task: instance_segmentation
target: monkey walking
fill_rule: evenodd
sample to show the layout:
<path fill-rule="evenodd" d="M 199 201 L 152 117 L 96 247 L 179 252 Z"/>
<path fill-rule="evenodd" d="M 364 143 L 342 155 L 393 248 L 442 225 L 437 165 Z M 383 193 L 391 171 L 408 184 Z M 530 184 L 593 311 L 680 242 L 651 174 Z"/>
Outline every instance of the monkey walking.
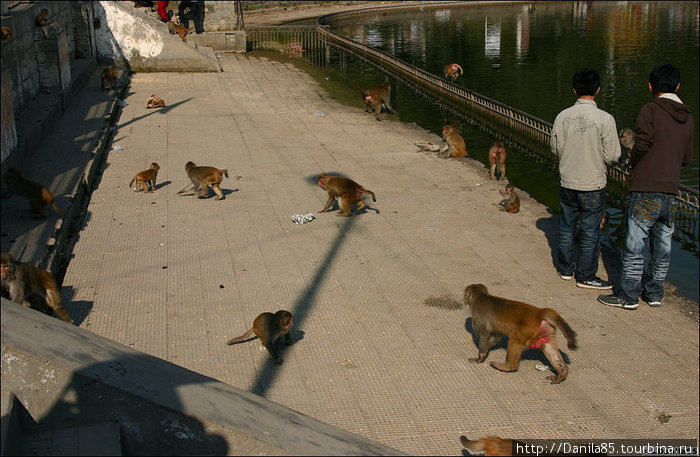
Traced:
<path fill-rule="evenodd" d="M 182 41 L 187 42 L 186 35 L 192 33 L 193 29 L 192 28 L 188 29 L 182 25 L 174 23 L 172 20 L 167 22 L 169 33 L 172 34 L 176 34 L 180 37 Z"/>
<path fill-rule="evenodd" d="M 490 149 L 488 153 L 490 165 L 490 178 L 491 180 L 495 179 L 500 180 L 501 178 L 506 179 L 506 169 L 505 165 L 506 155 L 506 150 L 502 141 L 495 141 Z"/>
<path fill-rule="evenodd" d="M 459 64 L 455 63 L 445 65 L 444 71 L 446 79 L 451 79 L 453 83 L 457 78 L 464 73 L 463 69 Z"/>
<path fill-rule="evenodd" d="M 455 157 L 456 158 L 464 158 L 468 156 L 465 141 L 461 135 L 456 130 L 454 126 L 448 124 L 443 127 L 443 137 L 447 144 L 447 148 L 445 150 L 445 158 Z"/>
<path fill-rule="evenodd" d="M 101 71 L 101 91 L 105 91 L 107 86 L 111 92 L 116 86 L 118 78 L 118 68 L 115 64 Z"/>
<path fill-rule="evenodd" d="M 222 200 L 224 196 L 220 186 L 224 176 L 228 178 L 228 171 L 225 169 L 220 169 L 209 166 L 196 166 L 193 162 L 189 161 L 185 166 L 185 170 L 192 183 L 176 193 L 181 194 L 189 190 L 194 189 L 195 194 L 199 197 L 208 196 L 210 185 L 217 196 L 217 200 Z"/>
<path fill-rule="evenodd" d="M 473 326 L 478 338 L 478 357 L 468 359 L 473 363 L 483 363 L 487 358 L 490 348 L 506 334 L 509 338 L 505 363 L 491 362 L 491 366 L 501 371 L 510 372 L 517 371 L 522 351 L 527 348 L 541 348 L 557 374 L 548 377 L 555 385 L 567 378 L 568 368 L 562 357 L 556 342 L 556 328 L 563 333 L 567 341 L 567 347 L 572 350 L 577 350 L 576 334 L 558 313 L 550 308 L 540 308 L 521 302 L 490 295 L 483 284 L 472 284 L 465 289 L 464 296 L 465 305 L 471 308 Z"/>
<path fill-rule="evenodd" d="M 133 186 L 134 193 L 140 190 L 143 190 L 145 194 L 151 191 L 155 191 L 156 187 L 156 180 L 158 171 L 160 167 L 156 162 L 153 162 L 149 168 L 149 169 L 137 173 L 131 181 L 129 185 L 130 189 Z"/>
<path fill-rule="evenodd" d="M 499 210 L 511 213 L 518 213 L 520 208 L 520 201 L 519 197 L 512 184 L 508 183 L 505 187 L 505 190 L 498 190 L 504 198 L 498 203 L 499 207 Z"/>
<path fill-rule="evenodd" d="M 43 208 L 49 205 L 59 214 L 63 214 L 61 208 L 57 206 L 53 195 L 48 188 L 38 183 L 23 178 L 17 170 L 11 168 L 7 170 L 4 178 L 11 192 L 28 199 L 31 207 L 31 211 L 35 213 L 39 216 L 43 216 Z"/>
<path fill-rule="evenodd" d="M 1 253 L 0 258 L 0 272 L 3 295 L 7 294 L 11 300 L 26 307 L 31 307 L 29 298 L 35 295 L 40 297 L 42 309 L 45 313 L 50 314 L 49 306 L 64 321 L 68 323 L 74 323 L 62 303 L 59 290 L 51 273 L 45 270 L 15 260 L 11 253 Z"/>
<path fill-rule="evenodd" d="M 367 207 L 362 198 L 364 193 L 371 194 L 373 202 L 377 202 L 374 192 L 365 188 L 349 178 L 328 175 L 324 173 L 318 177 L 318 186 L 328 192 L 328 198 L 324 208 L 319 212 L 326 212 L 330 209 L 337 197 L 341 197 L 340 210 L 338 216 L 350 217 L 352 213 L 351 208 L 352 203 L 356 204 L 358 212 Z"/>
<path fill-rule="evenodd" d="M 248 331 L 239 337 L 231 339 L 227 342 L 229 346 L 247 339 L 254 333 L 261 341 L 263 345 L 269 352 L 276 363 L 282 363 L 282 358 L 279 350 L 275 346 L 275 342 L 284 335 L 286 345 L 289 346 L 291 342 L 289 331 L 293 325 L 293 321 L 291 312 L 284 310 L 280 310 L 275 313 L 267 312 L 262 313 L 255 318 L 253 325 Z"/>

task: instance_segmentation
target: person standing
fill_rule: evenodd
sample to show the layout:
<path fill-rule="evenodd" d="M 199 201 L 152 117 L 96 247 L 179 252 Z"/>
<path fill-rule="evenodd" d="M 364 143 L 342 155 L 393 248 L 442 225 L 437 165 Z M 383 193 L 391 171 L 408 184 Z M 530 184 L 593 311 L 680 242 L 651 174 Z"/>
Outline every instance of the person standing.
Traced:
<path fill-rule="evenodd" d="M 611 295 L 600 295 L 597 300 L 604 304 L 625 309 L 637 309 L 639 296 L 651 306 L 660 306 L 663 295 L 663 284 L 670 266 L 671 248 L 671 239 L 674 232 L 674 207 L 679 188 L 681 168 L 689 163 L 693 155 L 694 120 L 688 106 L 683 103 L 676 93 L 680 87 L 680 70 L 671 64 L 664 64 L 656 67 L 650 72 L 648 86 L 655 99 L 643 106 L 637 118 L 635 129 L 635 141 L 628 163 L 631 168 L 630 187 L 626 205 L 626 231 L 622 260 L 620 289 Z M 645 276 L 643 249 L 648 238 L 651 257 L 648 270 Z"/>
<path fill-rule="evenodd" d="M 600 226 L 605 203 L 605 188 L 607 181 L 607 167 L 620 158 L 621 152 L 614 116 L 598 108 L 594 100 L 600 89 L 600 75 L 596 69 L 586 68 L 576 71 L 573 77 L 573 90 L 577 98 L 575 104 L 559 113 L 554 122 L 550 139 L 550 150 L 559 158 L 560 184 L 560 211 L 558 242 L 558 272 L 561 278 L 567 280 L 575 278 L 577 287 L 603 290 L 612 288 L 612 284 L 596 276 L 600 251 Z M 576 230 L 579 216 L 581 216 L 578 263 L 574 259 Z"/>
<path fill-rule="evenodd" d="M 167 7 L 169 3 L 169 1 L 164 1 L 158 0 L 157 3 L 157 12 L 161 21 L 165 23 L 167 23 L 170 19 L 167 12 Z"/>

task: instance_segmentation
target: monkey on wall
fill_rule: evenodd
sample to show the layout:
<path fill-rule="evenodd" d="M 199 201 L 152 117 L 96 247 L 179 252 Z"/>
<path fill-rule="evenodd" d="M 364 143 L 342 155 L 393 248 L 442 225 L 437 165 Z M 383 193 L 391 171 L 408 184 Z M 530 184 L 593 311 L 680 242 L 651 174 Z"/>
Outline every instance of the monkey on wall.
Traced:
<path fill-rule="evenodd" d="M 18 261 L 9 253 L 1 253 L 0 258 L 0 272 L 3 295 L 7 294 L 9 299 L 26 307 L 31 307 L 30 298 L 34 296 L 40 297 L 42 309 L 45 313 L 50 313 L 49 306 L 64 322 L 73 323 L 67 311 L 63 306 L 59 290 L 50 272 Z"/>
<path fill-rule="evenodd" d="M 348 178 L 337 176 L 331 176 L 324 173 L 318 177 L 318 185 L 328 193 L 328 198 L 324 208 L 319 212 L 324 212 L 329 211 L 337 197 L 341 197 L 340 208 L 338 216 L 350 217 L 352 213 L 350 204 L 355 203 L 357 207 L 357 212 L 361 211 L 366 205 L 362 199 L 364 193 L 371 194 L 373 202 L 376 202 L 376 197 L 374 193 Z"/>
<path fill-rule="evenodd" d="M 130 182 L 129 187 L 133 186 L 133 190 L 136 192 L 142 190 L 146 193 L 156 190 L 156 181 L 158 170 L 160 169 L 159 165 L 155 162 L 153 162 L 148 169 L 140 172 L 136 174 Z"/>
<path fill-rule="evenodd" d="M 63 211 L 57 205 L 53 195 L 48 188 L 38 183 L 23 178 L 17 169 L 9 168 L 5 174 L 4 178 L 10 191 L 14 194 L 16 194 L 28 199 L 30 204 L 31 210 L 39 216 L 43 216 L 43 208 L 49 205 L 59 214 L 63 214 Z"/>
<path fill-rule="evenodd" d="M 522 351 L 527 348 L 541 348 L 557 374 L 548 377 L 554 385 L 566 379 L 568 372 L 568 367 L 564 361 L 557 345 L 556 336 L 556 329 L 560 329 L 567 341 L 567 347 L 572 350 L 577 350 L 576 334 L 564 319 L 552 308 L 540 308 L 521 302 L 490 295 L 484 284 L 472 284 L 465 289 L 464 296 L 465 305 L 471 308 L 473 326 L 478 338 L 478 357 L 468 359 L 473 363 L 483 363 L 487 358 L 490 348 L 507 335 L 508 339 L 506 363 L 491 362 L 491 366 L 501 371 L 512 372 L 518 369 Z"/>
<path fill-rule="evenodd" d="M 397 113 L 391 107 L 390 103 L 391 85 L 388 83 L 372 88 L 363 88 L 361 91 L 365 104 L 365 112 L 372 112 L 377 116 L 381 113 L 383 106 L 389 112 L 393 114 Z"/>
<path fill-rule="evenodd" d="M 172 21 L 167 22 L 169 33 L 172 34 L 176 34 L 180 37 L 182 41 L 187 42 L 186 35 L 193 32 L 192 28 L 189 29 L 179 24 L 177 24 Z"/>
<path fill-rule="evenodd" d="M 455 63 L 450 63 L 445 66 L 444 71 L 446 79 L 451 79 L 453 83 L 458 77 L 464 73 L 463 69 L 459 64 Z"/>
<path fill-rule="evenodd" d="M 0 28 L 2 36 L 2 41 L 4 41 L 11 38 L 12 34 L 12 31 L 10 27 L 2 26 Z"/>
<path fill-rule="evenodd" d="M 118 68 L 115 64 L 101 71 L 101 90 L 104 91 L 108 88 L 111 92 L 116 86 L 118 78 Z"/>
<path fill-rule="evenodd" d="M 491 180 L 495 179 L 500 180 L 501 178 L 506 179 L 506 169 L 505 165 L 506 157 L 506 150 L 503 141 L 495 141 L 490 149 L 488 153 L 490 165 L 490 178 Z"/>
<path fill-rule="evenodd" d="M 41 9 L 36 18 L 36 25 L 40 27 L 45 27 L 48 21 L 48 11 L 46 8 L 42 8 L 44 9 Z"/>
<path fill-rule="evenodd" d="M 447 143 L 447 147 L 445 151 L 445 158 L 455 157 L 456 158 L 463 158 L 468 156 L 464 139 L 456 130 L 454 126 L 448 124 L 443 127 L 443 137 Z"/>
<path fill-rule="evenodd" d="M 253 333 L 260 339 L 262 344 L 269 352 L 276 363 L 282 363 L 282 358 L 279 349 L 275 346 L 275 342 L 279 339 L 284 336 L 286 345 L 289 346 L 291 342 L 289 331 L 293 325 L 292 313 L 285 310 L 280 310 L 274 313 L 268 312 L 262 313 L 255 318 L 253 325 L 248 331 L 239 337 L 231 339 L 227 342 L 228 346 L 248 339 Z"/>
<path fill-rule="evenodd" d="M 153 94 L 147 99 L 146 104 L 146 108 L 149 109 L 157 108 L 161 107 L 165 107 L 165 103 L 164 100 L 155 94 Z"/>
<path fill-rule="evenodd" d="M 508 183 L 505 187 L 505 190 L 498 190 L 504 198 L 498 203 L 499 207 L 499 210 L 504 211 L 511 213 L 518 213 L 520 208 L 520 201 L 519 197 L 512 184 Z"/>
<path fill-rule="evenodd" d="M 209 166 L 196 166 L 192 161 L 186 162 L 185 169 L 187 174 L 192 183 L 176 193 L 181 194 L 189 190 L 193 190 L 198 197 L 203 197 L 209 194 L 209 187 L 211 187 L 217 196 L 217 200 L 222 200 L 224 196 L 220 186 L 224 176 L 228 178 L 228 171 L 225 169 L 220 169 Z"/>

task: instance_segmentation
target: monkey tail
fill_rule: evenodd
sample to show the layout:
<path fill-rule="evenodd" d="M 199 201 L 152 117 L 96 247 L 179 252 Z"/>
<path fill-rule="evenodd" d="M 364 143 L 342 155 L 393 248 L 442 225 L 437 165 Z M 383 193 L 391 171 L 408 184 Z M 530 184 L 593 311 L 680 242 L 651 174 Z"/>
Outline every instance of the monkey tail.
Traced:
<path fill-rule="evenodd" d="M 232 345 L 239 342 L 243 341 L 247 339 L 252 335 L 254 331 L 254 327 L 253 327 L 244 334 L 238 337 L 230 339 L 227 343 L 227 345 Z"/>
<path fill-rule="evenodd" d="M 565 337 L 567 341 L 567 347 L 572 350 L 576 350 L 578 348 L 576 338 L 576 333 L 562 317 L 555 311 L 551 309 L 547 309 L 544 315 L 544 317 L 549 323 L 553 325 L 561 331 Z"/>
<path fill-rule="evenodd" d="M 230 177 L 228 175 L 228 173 L 227 169 L 222 169 L 224 170 L 219 170 L 220 174 L 221 172 L 226 178 Z"/>
<path fill-rule="evenodd" d="M 366 193 L 370 194 L 372 196 L 372 200 L 375 202 L 376 202 L 376 198 L 375 194 L 371 190 L 365 189 L 363 187 L 363 192 Z"/>
<path fill-rule="evenodd" d="M 460 73 L 460 75 L 463 75 L 464 71 L 460 65 L 458 64 L 456 64 L 458 69 L 459 69 Z"/>
<path fill-rule="evenodd" d="M 129 184 L 129 188 L 131 188 L 136 180 L 136 175 L 131 181 Z"/>

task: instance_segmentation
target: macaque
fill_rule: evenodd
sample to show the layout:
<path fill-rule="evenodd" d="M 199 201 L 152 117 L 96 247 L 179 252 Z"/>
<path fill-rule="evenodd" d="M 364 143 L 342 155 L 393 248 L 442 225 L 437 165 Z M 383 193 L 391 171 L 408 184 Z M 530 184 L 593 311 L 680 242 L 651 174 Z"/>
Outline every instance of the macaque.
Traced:
<path fill-rule="evenodd" d="M 15 194 L 19 195 L 28 199 L 31 207 L 31 211 L 40 216 L 43 215 L 43 208 L 49 205 L 59 214 L 63 214 L 63 212 L 57 205 L 53 195 L 48 188 L 38 183 L 23 178 L 17 170 L 11 168 L 7 170 L 4 178 L 10 190 Z"/>
<path fill-rule="evenodd" d="M 222 200 L 224 196 L 221 190 L 220 185 L 224 176 L 228 178 L 228 171 L 225 169 L 220 169 L 209 166 L 197 166 L 191 160 L 185 164 L 185 170 L 193 185 L 187 186 L 176 193 L 181 194 L 189 190 L 193 189 L 195 193 L 198 197 L 202 197 L 208 195 L 210 185 L 217 196 L 217 200 Z"/>
<path fill-rule="evenodd" d="M 154 191 L 156 187 L 156 180 L 158 171 L 160 167 L 156 162 L 153 162 L 149 168 L 149 169 L 137 173 L 131 181 L 128 187 L 131 187 L 135 184 L 133 188 L 134 192 L 142 190 L 147 193 L 153 190 Z"/>
<path fill-rule="evenodd" d="M 118 68 L 115 64 L 101 71 L 101 90 L 105 91 L 108 86 L 110 91 L 113 90 L 116 85 L 118 77 Z"/>
<path fill-rule="evenodd" d="M 626 128 L 620 131 L 619 138 L 622 146 L 628 150 L 632 150 L 634 146 L 635 138 L 635 134 L 633 130 Z"/>
<path fill-rule="evenodd" d="M 495 141 L 490 149 L 488 154 L 490 163 L 490 179 L 493 180 L 494 178 L 498 180 L 506 178 L 506 170 L 505 166 L 506 154 L 506 150 L 502 141 Z"/>
<path fill-rule="evenodd" d="M 446 79 L 449 78 L 454 82 L 459 76 L 463 74 L 463 68 L 458 64 L 456 63 L 446 64 L 444 71 Z"/>
<path fill-rule="evenodd" d="M 390 113 L 394 114 L 396 113 L 390 105 L 390 100 L 391 86 L 388 82 L 377 87 L 362 89 L 361 92 L 366 106 L 365 108 L 365 112 L 374 112 L 377 116 L 382 112 L 382 107 L 385 107 Z"/>
<path fill-rule="evenodd" d="M 464 139 L 455 129 L 453 125 L 445 125 L 443 129 L 443 137 L 447 143 L 447 147 L 445 150 L 445 158 L 455 157 L 456 158 L 463 158 L 468 156 Z"/>
<path fill-rule="evenodd" d="M 47 23 L 48 11 L 46 8 L 43 8 L 39 13 L 36 18 L 36 25 L 42 27 L 46 26 Z"/>
<path fill-rule="evenodd" d="M 0 27 L 2 36 L 2 41 L 4 41 L 12 37 L 12 31 L 10 27 L 2 26 Z"/>
<path fill-rule="evenodd" d="M 42 309 L 45 313 L 50 314 L 49 306 L 64 322 L 73 323 L 67 311 L 63 306 L 58 288 L 50 272 L 15 260 L 11 253 L 1 253 L 0 258 L 0 265 L 1 281 L 3 294 L 9 294 L 9 299 L 26 307 L 31 307 L 30 298 L 35 295 L 42 299 Z"/>
<path fill-rule="evenodd" d="M 466 436 L 462 435 L 460 439 L 464 447 L 471 453 L 480 453 L 484 452 L 485 456 L 513 456 L 513 444 L 514 440 L 510 439 L 504 439 L 497 436 L 488 436 L 479 440 L 469 440 Z"/>
<path fill-rule="evenodd" d="M 293 321 L 291 312 L 284 310 L 280 310 L 275 313 L 267 312 L 262 313 L 255 318 L 252 328 L 240 337 L 230 339 L 226 344 L 231 345 L 247 339 L 254 333 L 261 341 L 263 345 L 269 352 L 276 363 L 282 363 L 282 358 L 280 352 L 275 346 L 275 342 L 284 335 L 286 345 L 289 346 L 291 342 L 289 331 L 293 325 Z"/>
<path fill-rule="evenodd" d="M 341 201 L 339 205 L 340 209 L 338 216 L 348 217 L 352 215 L 351 206 L 352 202 L 356 204 L 358 214 L 366 205 L 362 198 L 364 193 L 371 194 L 373 202 L 376 202 L 376 196 L 372 191 L 365 188 L 349 178 L 328 175 L 324 173 L 318 177 L 318 186 L 328 192 L 328 199 L 324 207 L 320 212 L 326 212 L 330 209 L 337 197 L 341 197 Z"/>
<path fill-rule="evenodd" d="M 161 107 L 165 107 L 165 103 L 163 99 L 158 96 L 154 94 L 152 94 L 147 100 L 146 104 L 146 108 L 149 109 Z"/>
<path fill-rule="evenodd" d="M 187 42 L 186 36 L 188 33 L 192 33 L 193 29 L 192 28 L 188 29 L 182 25 L 174 23 L 172 20 L 167 22 L 169 33 L 172 34 L 176 34 L 180 37 L 182 41 Z"/>
<path fill-rule="evenodd" d="M 520 201 L 519 197 L 512 184 L 508 183 L 505 187 L 505 191 L 499 191 L 504 198 L 498 203 L 499 207 L 499 210 L 504 211 L 511 213 L 518 213 L 520 208 Z"/>
<path fill-rule="evenodd" d="M 481 284 L 472 284 L 465 289 L 464 296 L 465 305 L 471 308 L 473 326 L 478 338 L 478 357 L 468 359 L 473 363 L 483 363 L 487 358 L 490 348 L 497 343 L 504 335 L 508 336 L 506 363 L 491 362 L 491 366 L 501 371 L 509 372 L 517 371 L 522 351 L 527 348 L 541 348 L 557 374 L 548 377 L 554 385 L 566 380 L 568 368 L 561 355 L 556 340 L 556 328 L 563 333 L 567 341 L 567 347 L 572 350 L 577 350 L 576 334 L 558 313 L 550 308 L 540 308 L 521 302 L 498 297 L 488 294 L 487 288 Z"/>

